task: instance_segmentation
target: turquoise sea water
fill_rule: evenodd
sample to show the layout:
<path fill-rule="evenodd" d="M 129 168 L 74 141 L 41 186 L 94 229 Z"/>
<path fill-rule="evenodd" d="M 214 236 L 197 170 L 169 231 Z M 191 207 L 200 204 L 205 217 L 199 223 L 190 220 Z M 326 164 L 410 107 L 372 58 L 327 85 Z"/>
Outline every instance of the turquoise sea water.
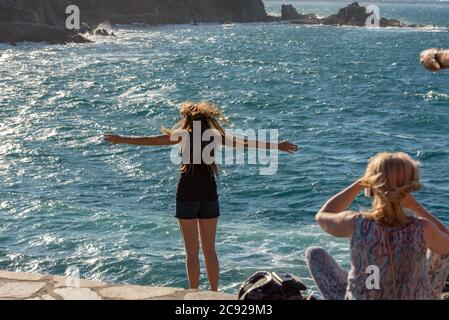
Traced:
<path fill-rule="evenodd" d="M 447 133 L 449 129 L 449 73 L 432 74 L 423 70 L 417 59 L 420 51 L 428 47 L 449 47 L 449 5 L 380 4 L 381 15 L 406 21 L 439 26 L 416 30 L 406 29 L 371 30 L 346 27 L 299 26 L 272 23 L 238 24 L 227 26 L 215 24 L 149 27 L 139 26 L 120 26 L 115 29 L 118 38 L 95 38 L 96 43 L 85 45 L 49 46 L 41 44 L 0 45 L 0 269 L 61 274 L 71 265 L 79 267 L 83 277 L 108 281 L 151 285 L 186 286 L 183 249 L 174 214 L 178 168 L 169 161 L 170 148 L 110 146 L 102 141 L 102 133 L 109 132 L 130 135 L 156 135 L 161 125 L 169 126 L 177 120 L 176 106 L 185 99 L 210 100 L 220 105 L 232 121 L 234 128 L 279 129 L 281 138 L 300 143 L 302 150 L 294 155 L 281 155 L 278 174 L 271 176 L 260 176 L 255 165 L 229 165 L 222 167 L 219 185 L 222 214 L 217 242 L 222 271 L 221 284 L 224 291 L 233 292 L 244 279 L 259 269 L 283 270 L 298 274 L 312 286 L 304 261 L 304 249 L 311 245 L 324 246 L 347 268 L 348 264 L 347 241 L 328 237 L 314 224 L 314 214 L 328 197 L 360 176 L 369 157 L 382 150 L 404 150 L 422 161 L 422 175 L 426 188 L 416 196 L 448 225 L 449 158 Z M 336 11 L 342 3 L 294 3 L 303 12 L 316 12 L 324 16 Z M 280 12 L 280 2 L 267 1 L 267 11 L 274 13 Z M 353 208 L 367 207 L 367 201 L 361 198 Z M 204 274 L 201 287 L 208 287 Z"/>

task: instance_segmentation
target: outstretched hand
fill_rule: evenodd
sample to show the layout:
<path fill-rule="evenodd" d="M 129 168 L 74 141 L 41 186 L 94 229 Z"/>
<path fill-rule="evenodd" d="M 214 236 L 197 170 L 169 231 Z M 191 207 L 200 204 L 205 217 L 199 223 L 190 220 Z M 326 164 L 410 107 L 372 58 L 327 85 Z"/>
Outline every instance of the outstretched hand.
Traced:
<path fill-rule="evenodd" d="M 121 139 L 122 138 L 118 135 L 104 135 L 104 140 L 109 142 L 113 144 L 117 144 L 120 143 Z"/>
<path fill-rule="evenodd" d="M 287 141 L 283 141 L 285 142 L 281 142 L 278 146 L 278 149 L 281 151 L 290 153 L 291 154 L 292 154 L 299 150 L 299 149 L 298 145 L 296 145 Z"/>
<path fill-rule="evenodd" d="M 425 68 L 431 71 L 436 72 L 442 69 L 443 68 L 435 59 L 435 54 L 437 51 L 436 47 L 431 49 L 428 49 L 421 52 L 420 56 L 420 60 L 421 64 L 423 64 Z"/>

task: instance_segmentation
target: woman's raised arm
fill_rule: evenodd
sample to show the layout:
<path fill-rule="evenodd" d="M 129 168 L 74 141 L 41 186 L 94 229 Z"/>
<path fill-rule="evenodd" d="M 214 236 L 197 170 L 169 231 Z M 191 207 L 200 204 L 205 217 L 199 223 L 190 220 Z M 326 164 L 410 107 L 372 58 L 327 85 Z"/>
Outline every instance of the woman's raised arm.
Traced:
<path fill-rule="evenodd" d="M 180 138 L 176 140 L 177 139 L 171 139 L 171 136 L 167 135 L 163 135 L 144 137 L 124 137 L 117 135 L 105 135 L 104 138 L 107 141 L 113 144 L 125 144 L 136 145 L 151 146 L 155 146 L 174 145 L 180 142 Z"/>
<path fill-rule="evenodd" d="M 325 203 L 316 216 L 316 221 L 324 231 L 336 237 L 351 237 L 354 229 L 354 217 L 357 215 L 353 212 L 347 211 L 349 207 L 354 200 L 363 189 L 362 182 L 358 180 L 348 187 L 334 196 Z"/>

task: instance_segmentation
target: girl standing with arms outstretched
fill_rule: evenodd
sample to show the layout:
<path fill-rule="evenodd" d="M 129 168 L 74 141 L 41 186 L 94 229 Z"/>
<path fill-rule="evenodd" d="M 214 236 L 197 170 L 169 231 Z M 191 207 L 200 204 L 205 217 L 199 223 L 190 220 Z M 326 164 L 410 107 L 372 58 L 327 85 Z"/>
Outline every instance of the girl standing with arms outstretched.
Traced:
<path fill-rule="evenodd" d="M 208 278 L 213 291 L 218 291 L 219 273 L 219 264 L 215 248 L 216 230 L 220 214 L 216 181 L 215 177 L 218 173 L 218 168 L 215 161 L 205 161 L 202 156 L 208 143 L 201 140 L 203 133 L 208 130 L 212 130 L 219 136 L 220 144 L 236 148 L 253 146 L 258 149 L 272 149 L 292 153 L 298 150 L 297 146 L 289 142 L 275 143 L 268 143 L 237 138 L 226 134 L 222 124 L 227 120 L 216 106 L 206 102 L 195 103 L 191 102 L 184 102 L 180 107 L 181 119 L 172 129 L 162 129 L 164 135 L 137 138 L 114 135 L 106 135 L 105 140 L 115 144 L 127 144 L 153 146 L 179 145 L 183 159 L 181 166 L 181 174 L 177 189 L 176 200 L 176 216 L 184 240 L 186 256 L 186 266 L 190 288 L 197 289 L 199 285 L 200 272 L 199 255 L 199 240 L 204 255 Z M 194 134 L 194 125 L 199 125 L 201 129 L 201 137 L 197 138 Z M 193 153 L 201 152 L 200 161 L 195 161 Z M 182 138 L 183 133 L 187 134 L 187 139 Z M 184 161 L 187 154 L 188 161 Z M 213 150 L 211 154 L 213 160 Z"/>

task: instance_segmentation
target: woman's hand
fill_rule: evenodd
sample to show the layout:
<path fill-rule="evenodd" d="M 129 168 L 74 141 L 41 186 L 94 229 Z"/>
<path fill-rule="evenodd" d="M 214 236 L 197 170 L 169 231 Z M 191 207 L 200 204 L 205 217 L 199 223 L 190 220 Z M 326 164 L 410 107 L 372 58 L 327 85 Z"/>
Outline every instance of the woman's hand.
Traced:
<path fill-rule="evenodd" d="M 121 143 L 122 139 L 123 138 L 118 135 L 104 135 L 104 140 L 109 142 L 113 144 L 117 144 Z"/>
<path fill-rule="evenodd" d="M 420 61 L 424 66 L 426 68 L 431 71 L 435 72 L 440 70 L 443 68 L 435 59 L 435 55 L 438 50 L 436 48 L 432 48 L 421 52 L 420 57 Z"/>
<path fill-rule="evenodd" d="M 299 147 L 296 145 L 287 141 L 283 141 L 285 142 L 281 142 L 278 146 L 278 148 L 280 151 L 287 152 L 291 154 L 299 150 Z"/>

